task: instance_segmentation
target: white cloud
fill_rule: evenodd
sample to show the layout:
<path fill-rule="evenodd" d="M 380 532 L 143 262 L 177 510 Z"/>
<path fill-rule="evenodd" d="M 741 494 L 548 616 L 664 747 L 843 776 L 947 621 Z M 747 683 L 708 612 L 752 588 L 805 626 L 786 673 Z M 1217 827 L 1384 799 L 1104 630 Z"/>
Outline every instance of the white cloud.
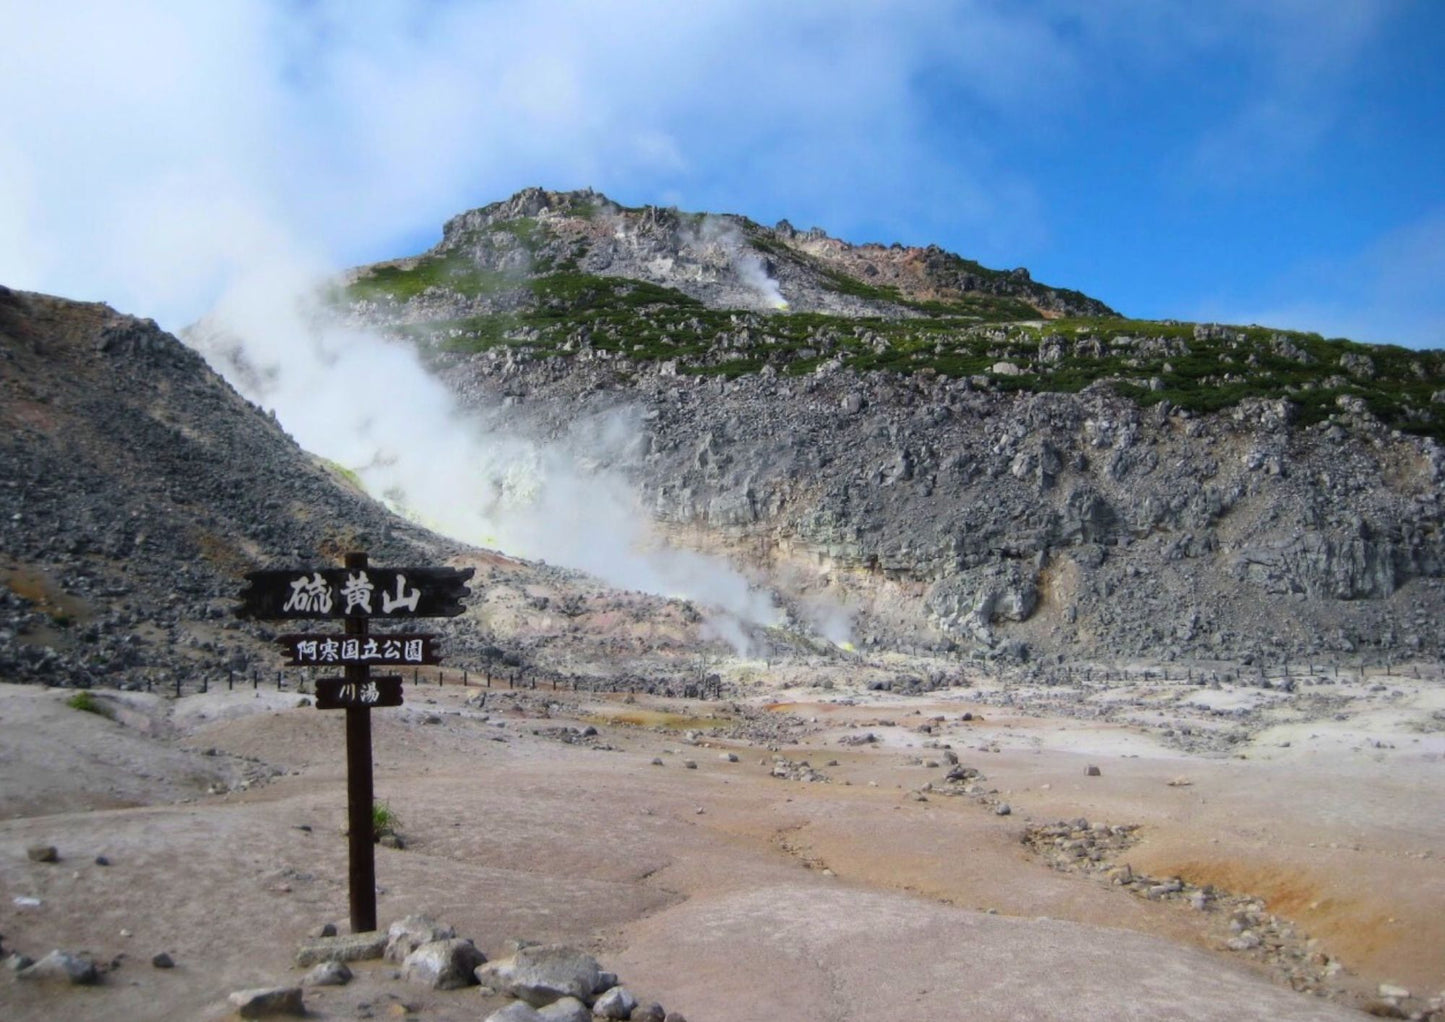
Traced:
<path fill-rule="evenodd" d="M 229 278 L 263 255 L 265 239 L 290 234 L 292 246 L 338 261 L 376 255 L 387 242 L 439 226 L 443 217 L 529 184 L 600 187 L 642 202 L 668 191 L 700 206 L 730 199 L 740 210 L 767 194 L 773 212 L 846 226 L 865 208 L 893 208 L 903 222 L 932 202 L 939 218 L 996 238 L 1039 236 L 1037 206 L 1028 185 L 1001 168 L 982 138 L 963 143 L 967 161 L 936 153 L 921 109 L 919 77 L 933 71 L 953 77 L 967 103 L 1016 111 L 1042 88 L 1028 63 L 1049 52 L 1050 31 L 1029 18 L 1005 17 L 988 4 L 697 2 L 417 4 L 264 2 L 15 5 L 0 41 L 0 79 L 10 100 L 0 108 L 1 275 L 13 285 L 102 298 L 177 326 L 205 311 Z"/>

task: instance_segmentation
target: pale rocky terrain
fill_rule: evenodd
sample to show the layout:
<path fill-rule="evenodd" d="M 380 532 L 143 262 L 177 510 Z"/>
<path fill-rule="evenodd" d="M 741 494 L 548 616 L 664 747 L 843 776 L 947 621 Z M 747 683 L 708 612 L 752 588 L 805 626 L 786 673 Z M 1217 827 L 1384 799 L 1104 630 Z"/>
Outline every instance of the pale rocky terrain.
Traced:
<path fill-rule="evenodd" d="M 516 939 L 567 943 L 592 953 L 640 998 L 697 1020 L 864 1019 L 881 1014 L 964 1018 L 1347 1019 L 1361 1009 L 1421 1017 L 1441 1007 L 1445 821 L 1445 701 L 1437 674 L 1342 682 L 1334 715 L 1270 724 L 1226 757 L 1181 752 L 1139 726 L 1051 714 L 1005 680 L 975 678 L 978 687 L 909 698 L 856 688 L 774 690 L 744 700 L 710 701 L 408 685 L 405 707 L 373 712 L 377 794 L 399 817 L 404 849 L 377 848 L 380 922 L 420 912 L 445 921 L 495 959 Z M 182 696 L 100 693 L 116 720 L 67 708 L 63 690 L 0 685 L 0 872 L 4 947 L 37 958 L 56 947 L 92 955 L 105 974 L 97 987 L 54 987 L 0 974 L 7 1019 L 225 1017 L 230 990 L 297 983 L 296 950 L 318 924 L 347 921 L 343 714 L 320 712 L 271 687 Z M 506 1002 L 473 990 L 436 991 L 399 979 L 395 964 L 355 962 L 349 986 L 305 989 L 312 1018 L 480 1019 Z M 1140 705 L 1197 694 L 1186 682 L 1141 681 L 1112 689 L 1111 700 Z M 1059 839 L 1024 841 L 1058 822 L 1102 861 L 1085 869 Z M 59 862 L 30 862 L 27 847 L 55 845 Z M 806 761 L 821 779 L 788 779 Z M 170 970 L 149 964 L 162 951 L 176 963 Z"/>

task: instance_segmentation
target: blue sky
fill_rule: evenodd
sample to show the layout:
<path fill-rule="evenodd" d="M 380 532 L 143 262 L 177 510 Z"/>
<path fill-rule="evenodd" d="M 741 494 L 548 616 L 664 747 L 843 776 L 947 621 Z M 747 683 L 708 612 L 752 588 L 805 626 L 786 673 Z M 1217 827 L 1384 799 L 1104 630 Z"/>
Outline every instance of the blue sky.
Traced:
<path fill-rule="evenodd" d="M 42 4 L 0 0 L 0 284 L 110 302 L 176 329 L 203 313 L 243 276 L 283 267 L 320 271 L 415 251 L 434 243 L 445 217 L 533 185 L 596 188 L 627 204 L 658 203 L 821 227 L 846 240 L 936 244 L 996 267 L 1027 266 L 1038 280 L 1083 290 L 1129 315 L 1262 323 L 1419 347 L 1445 347 L 1445 2 L 1434 0 L 1074 0 L 615 2 L 159 2 Z"/>

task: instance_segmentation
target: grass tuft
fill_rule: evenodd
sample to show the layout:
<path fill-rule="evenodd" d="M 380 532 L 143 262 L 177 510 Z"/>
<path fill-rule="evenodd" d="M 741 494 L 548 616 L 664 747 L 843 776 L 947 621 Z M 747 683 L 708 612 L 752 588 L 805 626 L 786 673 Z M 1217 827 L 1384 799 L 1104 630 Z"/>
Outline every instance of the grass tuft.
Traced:
<path fill-rule="evenodd" d="M 109 719 L 113 719 L 114 714 L 112 709 L 100 701 L 88 690 L 79 690 L 66 700 L 66 705 L 72 709 L 95 714 Z"/>

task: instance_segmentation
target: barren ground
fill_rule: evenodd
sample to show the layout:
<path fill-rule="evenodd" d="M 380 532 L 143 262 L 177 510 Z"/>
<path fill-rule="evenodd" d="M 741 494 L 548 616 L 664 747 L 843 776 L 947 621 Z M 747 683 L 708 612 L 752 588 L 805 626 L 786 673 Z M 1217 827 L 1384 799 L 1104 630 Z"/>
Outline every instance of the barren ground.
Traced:
<path fill-rule="evenodd" d="M 1060 693 L 1007 695 L 988 682 L 913 699 L 845 687 L 770 689 L 738 704 L 689 701 L 408 685 L 406 707 L 373 712 L 377 795 L 399 815 L 406 849 L 377 848 L 379 922 L 426 911 L 498 957 L 510 938 L 570 942 L 590 950 L 637 994 L 699 1022 L 894 1018 L 1344 1019 L 1374 1005 L 1382 983 L 1409 989 L 1403 1012 L 1428 1012 L 1445 984 L 1445 689 L 1435 665 L 1414 676 L 1335 681 L 1319 712 L 1279 711 L 1226 753 L 1185 751 L 1146 725 L 1051 711 Z M 24 983 L 0 970 L 0 1012 L 7 1020 L 224 1018 L 229 990 L 298 981 L 291 958 L 308 929 L 348 919 L 343 715 L 300 706 L 295 691 L 236 689 L 174 699 L 138 693 L 101 693 L 115 720 L 68 708 L 63 690 L 0 685 L 0 931 L 6 951 L 85 950 L 110 967 L 99 987 L 58 989 Z M 1218 905 L 1141 897 L 1097 872 L 1060 870 L 1020 841 L 1028 826 L 1078 818 L 1141 828 L 1112 864 L 1220 889 Z M 480 1019 L 503 1002 L 471 991 L 434 992 L 406 985 L 383 963 L 362 963 L 351 986 L 307 990 L 307 1008 L 315 1018 Z M 1296 992 L 1267 955 L 1226 949 L 1230 895 L 1254 895 L 1326 976 L 1318 994 Z M 1182 718 L 1193 705 L 1203 726 L 1225 702 L 1264 698 L 1259 692 L 1154 681 L 1077 697 L 1123 699 Z M 983 773 L 972 794 L 946 794 L 947 752 Z M 771 777 L 777 755 L 827 776 L 815 783 Z M 768 749 L 769 721 L 792 719 L 796 743 Z M 59 863 L 29 862 L 27 845 L 55 844 Z M 590 725 L 600 733 L 571 743 L 547 729 Z M 158 951 L 171 953 L 176 969 L 151 967 Z"/>

